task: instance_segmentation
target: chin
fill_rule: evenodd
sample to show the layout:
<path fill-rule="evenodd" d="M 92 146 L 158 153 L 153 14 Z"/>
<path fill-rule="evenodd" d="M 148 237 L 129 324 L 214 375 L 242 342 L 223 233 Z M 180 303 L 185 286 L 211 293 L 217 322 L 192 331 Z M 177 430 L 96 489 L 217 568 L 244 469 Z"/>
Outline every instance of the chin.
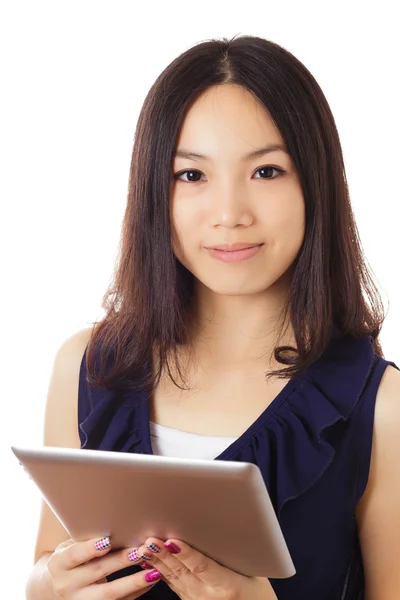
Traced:
<path fill-rule="evenodd" d="M 262 284 L 253 282 L 244 283 L 240 284 L 236 281 L 221 283 L 221 281 L 209 282 L 211 281 L 203 281 L 202 283 L 207 289 L 215 294 L 223 296 L 246 296 L 264 293 L 270 286 L 270 283 L 266 283 Z"/>
<path fill-rule="evenodd" d="M 224 274 L 213 272 L 200 272 L 200 270 L 193 270 L 192 273 L 201 286 L 205 288 L 212 293 L 223 296 L 247 296 L 263 294 L 268 290 L 276 289 L 282 287 L 287 288 L 291 278 L 290 268 L 288 269 L 286 265 L 276 265 L 276 269 L 271 269 L 266 267 L 245 273 L 235 272 L 237 273 Z"/>

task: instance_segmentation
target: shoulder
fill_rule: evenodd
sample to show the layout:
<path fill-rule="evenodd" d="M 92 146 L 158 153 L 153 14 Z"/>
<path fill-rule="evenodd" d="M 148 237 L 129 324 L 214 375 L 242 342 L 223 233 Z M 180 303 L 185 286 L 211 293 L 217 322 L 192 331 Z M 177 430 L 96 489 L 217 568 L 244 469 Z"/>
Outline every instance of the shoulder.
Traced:
<path fill-rule="evenodd" d="M 399 476 L 400 460 L 400 371 L 389 364 L 385 370 L 380 381 L 376 396 L 374 418 L 372 451 L 370 473 L 366 494 L 371 494 L 373 489 L 383 480 L 384 475 L 388 475 L 389 471 L 394 475 Z"/>
<path fill-rule="evenodd" d="M 79 376 L 82 359 L 87 345 L 91 337 L 92 332 L 92 328 L 90 327 L 77 331 L 61 342 L 56 351 L 54 356 L 50 381 L 50 392 L 53 386 L 60 387 L 66 386 L 69 388 L 75 389 Z"/>
<path fill-rule="evenodd" d="M 78 443 L 76 416 L 78 401 L 78 390 L 81 364 L 85 349 L 91 337 L 92 328 L 86 328 L 76 332 L 63 341 L 59 346 L 55 354 L 49 382 L 45 409 L 44 440 L 45 445 L 72 447 Z"/>
<path fill-rule="evenodd" d="M 91 337 L 93 328 L 89 327 L 77 331 L 62 341 L 59 345 L 55 353 L 53 361 L 51 377 L 51 382 L 54 380 L 56 384 L 67 384 L 75 387 L 79 377 L 80 369 L 84 353 Z"/>
<path fill-rule="evenodd" d="M 357 513 L 358 519 L 362 520 L 370 507 L 378 496 L 383 496 L 390 491 L 392 485 L 399 487 L 399 481 L 395 479 L 400 477 L 400 371 L 389 364 L 384 371 L 380 381 L 376 395 L 375 406 L 371 455 L 367 486 L 361 499 L 358 504 Z"/>
<path fill-rule="evenodd" d="M 379 385 L 376 398 L 374 425 L 374 432 L 375 438 L 380 440 L 387 445 L 389 438 L 392 443 L 400 447 L 400 438 L 399 434 L 400 428 L 400 371 L 395 368 L 391 365 L 388 365 L 384 372 Z"/>
<path fill-rule="evenodd" d="M 372 488 L 380 482 L 384 481 L 384 477 L 393 477 L 392 481 L 399 489 L 400 464 L 400 371 L 388 364 L 383 374 L 376 395 L 373 436 L 370 477 L 368 486 Z M 389 480 L 385 483 L 389 484 Z"/>
<path fill-rule="evenodd" d="M 371 460 L 367 487 L 357 506 L 355 515 L 357 521 L 365 569 L 368 598 L 400 598 L 400 571 L 392 558 L 400 553 L 400 487 L 400 371 L 388 364 L 381 378 L 376 397 Z"/>
<path fill-rule="evenodd" d="M 89 343 L 93 330 L 92 326 L 87 328 L 81 329 L 62 341 L 57 350 L 55 356 L 55 361 L 62 365 L 66 366 L 74 364 L 78 361 L 80 362 L 82 358 L 87 345 Z"/>

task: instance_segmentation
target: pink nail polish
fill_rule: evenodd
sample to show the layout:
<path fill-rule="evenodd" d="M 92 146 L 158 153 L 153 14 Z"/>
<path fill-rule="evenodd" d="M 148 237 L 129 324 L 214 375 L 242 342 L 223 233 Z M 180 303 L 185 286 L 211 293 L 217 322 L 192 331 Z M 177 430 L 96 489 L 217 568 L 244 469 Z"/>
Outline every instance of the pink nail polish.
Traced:
<path fill-rule="evenodd" d="M 136 548 L 129 552 L 128 557 L 129 560 L 132 561 L 136 561 L 140 559 L 141 557 L 138 551 L 138 548 Z"/>
<path fill-rule="evenodd" d="M 153 553 L 159 553 L 161 552 L 161 548 L 156 544 L 155 543 L 151 543 L 151 544 L 145 546 Z"/>
<path fill-rule="evenodd" d="M 152 571 L 151 571 L 145 575 L 145 580 L 149 583 L 155 582 L 161 578 L 161 574 L 158 570 L 154 570 Z"/>
<path fill-rule="evenodd" d="M 109 537 L 104 537 L 96 542 L 95 545 L 96 550 L 97 550 L 101 551 L 111 547 L 110 539 Z"/>
<path fill-rule="evenodd" d="M 181 552 L 181 549 L 173 542 L 166 542 L 164 545 L 168 552 L 169 551 L 171 553 L 176 554 Z"/>

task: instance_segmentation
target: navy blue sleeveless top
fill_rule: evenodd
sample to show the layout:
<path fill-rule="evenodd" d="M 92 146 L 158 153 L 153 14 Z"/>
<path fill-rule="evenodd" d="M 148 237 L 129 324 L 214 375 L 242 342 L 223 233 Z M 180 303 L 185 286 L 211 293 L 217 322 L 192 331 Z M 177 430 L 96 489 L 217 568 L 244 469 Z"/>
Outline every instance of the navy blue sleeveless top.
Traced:
<path fill-rule="evenodd" d="M 290 379 L 280 393 L 247 430 L 214 460 L 250 461 L 260 468 L 296 569 L 296 574 L 291 578 L 270 580 L 279 600 L 362 600 L 364 596 L 364 579 L 362 558 L 354 514 L 357 503 L 366 488 L 370 464 L 376 393 L 384 371 L 389 364 L 399 369 L 395 363 L 378 356 L 373 349 L 373 339 L 369 336 L 362 338 L 332 338 L 324 352 L 305 372 Z M 86 379 L 85 350 L 80 371 L 78 410 L 79 430 L 82 448 L 148 454 L 152 454 L 149 424 L 149 402 L 145 392 L 135 392 L 124 388 L 113 391 L 91 387 Z M 161 580 L 145 596 L 150 600 L 173 600 L 179 597 Z M 110 575 L 108 581 L 142 570 L 139 566 L 131 566 Z"/>

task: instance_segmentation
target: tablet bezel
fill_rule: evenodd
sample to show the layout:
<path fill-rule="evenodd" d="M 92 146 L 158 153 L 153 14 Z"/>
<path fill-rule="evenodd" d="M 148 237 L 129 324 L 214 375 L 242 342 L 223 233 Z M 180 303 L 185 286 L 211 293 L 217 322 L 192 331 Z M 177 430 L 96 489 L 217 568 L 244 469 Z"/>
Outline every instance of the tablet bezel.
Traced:
<path fill-rule="evenodd" d="M 296 572 L 259 468 L 251 463 L 231 461 L 180 458 L 86 449 L 72 449 L 48 446 L 24 448 L 12 446 L 12 451 L 40 491 L 41 495 L 72 538 L 77 541 L 110 535 L 113 549 L 135 547 L 142 544 L 147 537 L 170 538 L 180 539 L 227 567 L 248 576 L 262 576 L 272 578 L 285 578 L 293 576 Z"/>

